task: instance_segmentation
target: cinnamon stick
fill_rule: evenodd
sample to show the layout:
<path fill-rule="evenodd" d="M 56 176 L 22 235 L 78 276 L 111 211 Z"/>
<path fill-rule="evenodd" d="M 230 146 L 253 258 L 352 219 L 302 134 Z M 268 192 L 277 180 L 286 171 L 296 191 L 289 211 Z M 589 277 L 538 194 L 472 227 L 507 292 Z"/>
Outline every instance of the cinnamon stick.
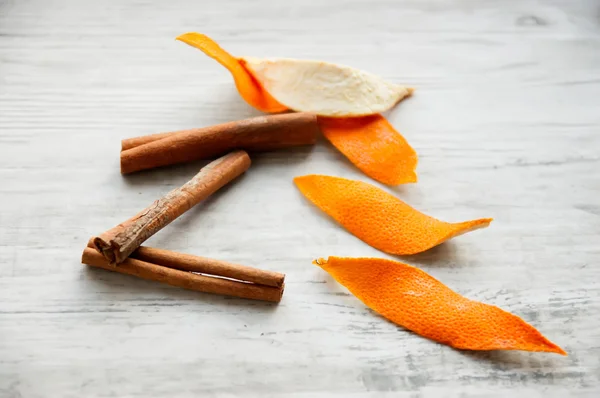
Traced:
<path fill-rule="evenodd" d="M 319 128 L 316 115 L 307 113 L 292 113 L 286 114 L 263 116 L 237 121 L 199 129 L 186 130 L 169 133 L 163 133 L 129 139 L 122 141 L 121 164 L 121 173 L 126 174 L 142 170 L 181 163 L 201 159 L 210 159 L 234 149 L 243 149 L 249 151 L 266 151 L 301 145 L 311 145 L 315 143 Z"/>
<path fill-rule="evenodd" d="M 197 175 L 181 187 L 172 191 L 130 219 L 105 232 L 94 238 L 93 242 L 96 249 L 111 263 L 121 263 L 146 240 L 175 219 L 247 170 L 250 165 L 250 159 L 246 151 L 235 151 L 212 162 L 200 170 Z"/>
<path fill-rule="evenodd" d="M 143 279 L 165 283 L 173 286 L 197 291 L 272 302 L 280 302 L 285 286 L 278 287 L 266 286 L 235 281 L 191 273 L 170 268 L 148 262 L 130 258 L 126 259 L 117 267 L 112 266 L 107 259 L 92 248 L 85 248 L 82 257 L 82 263 L 99 268 L 139 277 Z"/>
<path fill-rule="evenodd" d="M 202 257 L 155 248 L 141 246 L 129 256 L 129 257 L 184 271 L 188 271 L 231 278 L 263 285 L 278 287 L 282 286 L 284 281 L 285 275 L 277 272 L 263 270 L 251 267 L 208 258 Z"/>
<path fill-rule="evenodd" d="M 258 269 L 251 267 L 203 257 L 156 248 L 141 246 L 128 257 L 151 263 L 183 271 L 194 272 L 230 278 L 253 283 L 270 286 L 279 287 L 283 286 L 285 275 L 277 272 Z M 87 247 L 94 248 L 93 241 L 91 238 Z"/>

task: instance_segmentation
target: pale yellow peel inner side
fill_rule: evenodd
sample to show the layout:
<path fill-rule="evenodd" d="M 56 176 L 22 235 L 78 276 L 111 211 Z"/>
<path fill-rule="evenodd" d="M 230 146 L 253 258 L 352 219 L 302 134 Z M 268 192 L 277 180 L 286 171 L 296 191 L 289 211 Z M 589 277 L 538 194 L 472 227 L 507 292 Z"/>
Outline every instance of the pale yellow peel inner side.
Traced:
<path fill-rule="evenodd" d="M 411 90 L 406 87 L 390 83 L 373 74 L 349 67 L 326 62 L 280 58 L 263 59 L 251 57 L 243 57 L 242 59 L 247 67 L 266 90 L 280 103 L 295 111 L 310 112 L 323 116 L 336 117 L 350 117 L 370 115 L 380 113 L 389 109 L 402 99 L 410 95 Z"/>

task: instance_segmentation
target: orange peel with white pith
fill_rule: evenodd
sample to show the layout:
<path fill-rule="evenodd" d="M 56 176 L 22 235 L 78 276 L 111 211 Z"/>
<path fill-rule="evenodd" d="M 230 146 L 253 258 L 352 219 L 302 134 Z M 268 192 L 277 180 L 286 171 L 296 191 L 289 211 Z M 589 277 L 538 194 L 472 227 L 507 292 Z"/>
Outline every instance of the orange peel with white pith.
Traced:
<path fill-rule="evenodd" d="M 321 116 L 334 117 L 357 117 L 371 115 L 387 111 L 412 93 L 412 89 L 396 84 L 388 82 L 376 75 L 347 66 L 321 61 L 284 58 L 273 58 L 267 59 L 251 57 L 240 58 L 243 64 L 270 94 L 280 103 L 295 111 L 314 113 Z"/>
<path fill-rule="evenodd" d="M 276 113 L 291 110 L 310 112 L 319 115 L 319 124 L 326 138 L 354 164 L 367 175 L 384 184 L 394 185 L 416 181 L 417 154 L 401 134 L 378 112 L 388 109 L 412 93 L 413 89 L 389 83 L 374 75 L 344 66 L 314 61 L 279 59 L 237 58 L 227 52 L 205 34 L 191 32 L 181 35 L 177 39 L 202 51 L 228 69 L 232 75 L 239 93 L 248 104 L 263 112 Z"/>

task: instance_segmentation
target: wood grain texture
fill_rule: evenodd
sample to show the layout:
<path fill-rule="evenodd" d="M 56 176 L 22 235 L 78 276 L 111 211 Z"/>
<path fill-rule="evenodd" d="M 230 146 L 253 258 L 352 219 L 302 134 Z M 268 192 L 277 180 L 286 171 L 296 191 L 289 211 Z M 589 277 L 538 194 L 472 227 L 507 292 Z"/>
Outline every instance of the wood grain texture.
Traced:
<path fill-rule="evenodd" d="M 0 0 L 0 345 L 0 397 L 317 396 L 352 397 L 504 396 L 597 396 L 600 391 L 600 201 L 600 6 L 596 0 L 477 0 L 277 1 L 107 0 Z M 310 261 L 328 255 L 388 257 L 345 232 L 301 197 L 292 184 L 292 177 L 315 172 L 370 181 L 323 140 L 316 147 L 254 156 L 250 171 L 150 239 L 149 245 L 286 273 L 286 292 L 279 306 L 190 292 L 81 266 L 78 259 L 90 235 L 115 225 L 192 177 L 202 162 L 121 177 L 118 170 L 121 138 L 205 126 L 258 115 L 240 99 L 227 72 L 212 60 L 173 38 L 187 30 L 208 33 L 235 55 L 299 57 L 343 63 L 376 73 L 391 81 L 417 88 L 416 93 L 386 116 L 419 153 L 419 184 L 388 189 L 417 209 L 448 221 L 494 216 L 493 225 L 416 256 L 404 258 L 467 297 L 499 306 L 522 317 L 569 353 L 569 357 L 519 352 L 470 353 L 457 351 L 416 336 L 376 316 Z"/>

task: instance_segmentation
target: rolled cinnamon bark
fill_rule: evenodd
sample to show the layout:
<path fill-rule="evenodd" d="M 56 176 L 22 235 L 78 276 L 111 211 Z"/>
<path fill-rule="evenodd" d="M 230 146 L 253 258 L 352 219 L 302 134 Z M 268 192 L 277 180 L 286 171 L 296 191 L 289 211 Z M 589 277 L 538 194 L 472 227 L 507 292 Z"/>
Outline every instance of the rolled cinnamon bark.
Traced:
<path fill-rule="evenodd" d="M 235 151 L 212 162 L 200 170 L 197 175 L 181 187 L 172 191 L 130 219 L 94 238 L 93 242 L 96 249 L 111 263 L 121 263 L 146 240 L 192 207 L 246 171 L 250 165 L 250 159 L 246 151 Z"/>
<path fill-rule="evenodd" d="M 92 248 L 85 248 L 82 257 L 82 263 L 104 269 L 134 276 L 144 279 L 165 283 L 173 286 L 197 291 L 272 302 L 280 302 L 283 293 L 284 286 L 279 287 L 265 286 L 194 274 L 135 259 L 129 258 L 124 261 L 117 267 L 112 266 L 102 255 Z"/>
<path fill-rule="evenodd" d="M 318 132 L 320 131 L 316 115 L 307 113 L 291 113 L 287 114 L 262 116 L 199 129 L 186 130 L 169 133 L 163 133 L 129 139 L 122 141 L 121 164 L 121 173 L 126 174 L 142 170 L 192 161 L 200 159 L 210 159 L 234 149 L 242 149 L 252 152 L 269 151 L 289 147 L 315 144 Z"/>
<path fill-rule="evenodd" d="M 269 286 L 280 287 L 283 285 L 285 275 L 277 272 L 263 270 L 238 264 L 234 264 L 223 261 L 207 258 L 150 247 L 141 246 L 129 256 L 129 257 L 184 271 L 188 271 L 225 277 Z"/>
<path fill-rule="evenodd" d="M 274 271 L 263 270 L 256 268 L 198 256 L 145 246 L 141 246 L 128 257 L 151 263 L 183 271 L 194 272 L 236 279 L 240 281 L 249 282 L 268 286 L 281 287 L 284 283 L 285 275 Z M 88 243 L 88 248 L 94 248 L 93 237 Z"/>

